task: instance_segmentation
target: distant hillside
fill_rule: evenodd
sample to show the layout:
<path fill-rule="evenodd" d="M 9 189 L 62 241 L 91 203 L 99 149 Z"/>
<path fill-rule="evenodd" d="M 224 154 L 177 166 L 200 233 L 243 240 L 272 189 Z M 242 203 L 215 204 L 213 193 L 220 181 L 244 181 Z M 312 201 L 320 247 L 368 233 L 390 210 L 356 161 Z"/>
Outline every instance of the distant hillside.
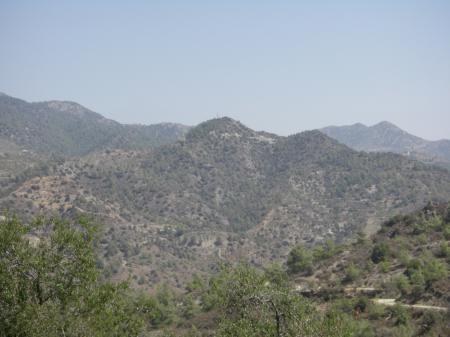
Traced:
<path fill-rule="evenodd" d="M 428 141 L 408 133 L 388 122 L 382 122 L 369 127 L 359 123 L 347 126 L 332 126 L 321 129 L 322 132 L 344 144 L 358 151 L 377 152 L 391 152 L 403 154 L 428 163 L 437 164 L 450 168 L 450 140 Z"/>
<path fill-rule="evenodd" d="M 14 143 L 24 149 L 43 154 L 55 154 L 67 156 L 82 155 L 95 151 L 105 149 L 147 149 L 151 147 L 174 142 L 182 138 L 189 128 L 182 125 L 166 123 L 146 126 L 142 125 L 124 125 L 108 119 L 74 102 L 56 101 L 30 103 L 2 94 L 0 98 L 0 139 Z"/>
<path fill-rule="evenodd" d="M 432 167 L 396 154 L 357 152 L 317 131 L 308 131 L 288 137 L 281 137 L 263 132 L 256 132 L 228 117 L 205 122 L 191 129 L 186 135 L 185 140 L 146 151 L 106 151 L 64 161 L 48 168 L 48 172 L 17 183 L 9 195 L 0 199 L 0 206 L 31 214 L 50 212 L 71 216 L 79 211 L 96 215 L 107 227 L 103 246 L 107 273 L 116 277 L 126 277 L 130 273 L 153 284 L 159 280 L 169 280 L 177 286 L 193 272 L 209 271 L 221 260 L 249 259 L 256 264 L 284 259 L 290 247 L 301 242 L 309 245 L 329 239 L 344 241 L 352 237 L 359 231 L 374 232 L 381 221 L 399 212 L 408 211 L 425 204 L 429 199 L 450 200 L 450 173 L 443 169 Z"/>

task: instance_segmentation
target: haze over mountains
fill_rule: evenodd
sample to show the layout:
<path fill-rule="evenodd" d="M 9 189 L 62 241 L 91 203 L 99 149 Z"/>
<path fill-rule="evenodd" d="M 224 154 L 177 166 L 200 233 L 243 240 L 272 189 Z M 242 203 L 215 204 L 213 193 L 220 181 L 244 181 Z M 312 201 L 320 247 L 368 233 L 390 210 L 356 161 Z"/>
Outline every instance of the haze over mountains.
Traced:
<path fill-rule="evenodd" d="M 358 151 L 377 152 L 391 152 L 403 154 L 422 161 L 443 166 L 450 168 L 450 140 L 445 139 L 436 141 L 428 141 L 416 136 L 412 135 L 401 129 L 391 123 L 384 121 L 372 126 L 366 126 L 360 123 L 346 126 L 332 126 L 321 129 L 322 132 L 344 144 Z"/>
<path fill-rule="evenodd" d="M 146 149 L 175 141 L 183 137 L 189 128 L 179 124 L 164 123 L 156 125 L 125 125 L 106 118 L 84 107 L 77 103 L 65 101 L 54 101 L 31 103 L 2 94 L 0 98 L 0 138 L 12 142 L 25 149 L 34 151 L 43 154 L 54 154 L 68 156 L 81 155 L 107 148 L 134 149 Z"/>
<path fill-rule="evenodd" d="M 397 154 L 357 152 L 318 131 L 308 131 L 286 137 L 255 131 L 230 118 L 213 119 L 192 128 L 174 125 L 142 126 L 126 126 L 107 119 L 74 103 L 61 102 L 29 103 L 3 95 L 0 99 L 1 140 L 4 144 L 0 161 L 2 174 L 0 208 L 18 211 L 25 218 L 42 213 L 71 217 L 80 212 L 96 216 L 105 226 L 101 248 L 105 269 L 111 277 L 122 278 L 132 275 L 150 285 L 165 279 L 178 286 L 193 272 L 209 272 L 220 259 L 237 260 L 244 257 L 256 264 L 283 260 L 293 245 L 303 242 L 311 245 L 329 238 L 340 241 L 351 239 L 359 231 L 374 232 L 382 220 L 399 212 L 409 211 L 423 205 L 429 200 L 450 200 L 450 172 Z M 51 152 L 64 157 L 50 157 Z"/>
<path fill-rule="evenodd" d="M 104 117 L 88 109 L 77 103 L 68 101 L 52 101 L 31 103 L 0 93 L 0 139 L 4 142 L 11 142 L 25 150 L 29 150 L 42 154 L 53 154 L 65 156 L 80 156 L 103 149 L 113 149 L 140 150 L 171 143 L 184 138 L 190 127 L 184 125 L 171 123 L 163 123 L 152 125 L 132 125 L 122 124 Z M 429 163 L 450 167 L 450 140 L 429 141 L 410 134 L 389 122 L 384 121 L 372 126 L 366 126 L 360 123 L 346 126 L 329 126 L 319 130 L 330 137 L 358 151 L 375 152 L 392 152 L 402 154 Z"/>

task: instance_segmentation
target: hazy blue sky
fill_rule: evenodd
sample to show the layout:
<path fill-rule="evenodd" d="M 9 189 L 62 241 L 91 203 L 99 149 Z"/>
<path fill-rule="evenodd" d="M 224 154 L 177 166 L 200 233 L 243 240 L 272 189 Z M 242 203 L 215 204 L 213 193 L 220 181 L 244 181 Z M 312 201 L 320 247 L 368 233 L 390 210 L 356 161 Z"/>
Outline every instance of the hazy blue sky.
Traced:
<path fill-rule="evenodd" d="M 110 118 L 129 123 L 177 122 L 192 125 L 219 115 L 228 115 L 255 129 L 284 134 L 335 124 L 365 123 L 372 124 L 382 120 L 388 120 L 413 133 L 429 139 L 450 138 L 450 1 L 381 1 L 244 1 L 92 1 L 40 1 L 0 0 L 0 91 L 31 101 L 57 99 L 76 101 Z"/>

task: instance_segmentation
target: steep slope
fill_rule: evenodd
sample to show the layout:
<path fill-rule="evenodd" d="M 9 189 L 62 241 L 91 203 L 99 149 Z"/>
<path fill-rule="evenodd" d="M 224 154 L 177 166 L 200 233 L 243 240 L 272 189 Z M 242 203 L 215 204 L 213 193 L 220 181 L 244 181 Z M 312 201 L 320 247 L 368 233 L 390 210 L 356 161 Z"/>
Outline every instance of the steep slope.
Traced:
<path fill-rule="evenodd" d="M 358 151 L 377 152 L 391 152 L 403 154 L 428 163 L 437 164 L 449 168 L 450 166 L 450 140 L 428 141 L 408 133 L 388 122 L 381 122 L 377 124 L 369 127 L 359 123 L 353 125 L 337 127 L 338 126 L 332 126 L 321 129 L 322 132 L 344 144 Z"/>
<path fill-rule="evenodd" d="M 105 118 L 98 114 L 89 110 L 74 102 L 54 101 L 34 103 L 29 103 L 22 100 L 5 95 L 0 95 L 0 138 L 12 142 L 25 149 L 44 154 L 54 154 L 70 156 L 86 154 L 90 152 L 107 148 L 136 149 L 142 149 L 174 142 L 183 137 L 188 128 L 184 126 L 175 124 L 162 124 L 146 126 L 140 125 L 124 125 Z"/>
<path fill-rule="evenodd" d="M 359 231 L 374 232 L 382 220 L 401 211 L 407 211 L 424 204 L 431 199 L 450 200 L 450 173 L 395 154 L 356 152 L 317 131 L 310 131 L 287 137 L 281 137 L 262 132 L 256 132 L 229 118 L 222 118 L 203 123 L 189 131 L 184 141 L 145 151 L 105 151 L 88 155 L 80 159 L 72 159 L 51 167 L 49 173 L 26 181 L 1 200 L 1 206 L 25 211 L 30 214 L 49 212 L 61 213 L 70 216 L 77 212 L 87 212 L 95 215 L 109 226 L 104 244 L 105 257 L 117 275 L 130 272 L 144 278 L 145 284 L 166 278 L 179 285 L 182 279 L 196 271 L 208 271 L 220 259 L 234 260 L 245 258 L 258 264 L 272 260 L 284 259 L 291 246 L 301 242 L 312 244 L 329 238 L 344 241 Z"/>

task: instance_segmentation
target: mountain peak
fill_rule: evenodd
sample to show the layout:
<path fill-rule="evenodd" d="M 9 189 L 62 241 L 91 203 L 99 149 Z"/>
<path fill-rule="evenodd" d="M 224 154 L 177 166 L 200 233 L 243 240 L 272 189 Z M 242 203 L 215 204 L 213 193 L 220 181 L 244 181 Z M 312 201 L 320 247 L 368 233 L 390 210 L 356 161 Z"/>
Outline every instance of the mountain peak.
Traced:
<path fill-rule="evenodd" d="M 83 116 L 87 114 L 88 113 L 93 113 L 92 111 L 79 104 L 75 102 L 69 101 L 59 101 L 55 100 L 53 101 L 49 101 L 41 103 L 44 104 L 50 108 L 58 111 L 70 113 L 74 115 Z"/>
<path fill-rule="evenodd" d="M 359 122 L 357 123 L 356 123 L 350 126 L 357 128 L 366 128 L 368 127 L 364 124 Z"/>
<path fill-rule="evenodd" d="M 231 127 L 246 127 L 238 121 L 229 117 L 225 116 L 225 117 L 214 118 L 206 121 L 200 124 L 201 125 L 210 125 L 214 127 L 222 127 L 226 128 Z"/>
<path fill-rule="evenodd" d="M 374 128 L 383 128 L 387 129 L 387 128 L 391 129 L 402 130 L 399 127 L 388 121 L 382 121 L 372 126 Z"/>
<path fill-rule="evenodd" d="M 187 140 L 193 140 L 208 137 L 239 137 L 252 135 L 256 134 L 256 132 L 248 128 L 241 123 L 229 117 L 222 117 L 209 120 L 202 123 L 191 129 L 188 133 L 186 137 Z"/>
<path fill-rule="evenodd" d="M 298 133 L 286 137 L 284 143 L 290 144 L 290 146 L 294 146 L 297 150 L 301 148 L 305 149 L 309 149 L 313 152 L 329 151 L 331 148 L 336 149 L 348 148 L 347 147 L 339 143 L 334 139 L 319 130 L 309 130 Z"/>

